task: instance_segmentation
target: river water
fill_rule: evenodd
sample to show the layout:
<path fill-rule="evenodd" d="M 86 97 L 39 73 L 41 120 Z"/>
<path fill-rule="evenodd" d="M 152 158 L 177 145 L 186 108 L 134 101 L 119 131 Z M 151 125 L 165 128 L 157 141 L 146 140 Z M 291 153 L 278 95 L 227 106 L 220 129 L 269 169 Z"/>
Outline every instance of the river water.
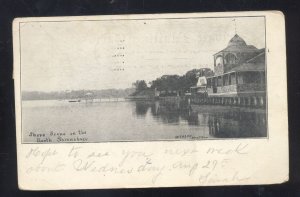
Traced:
<path fill-rule="evenodd" d="M 254 138 L 267 136 L 267 121 L 265 109 L 252 109 L 224 106 L 211 106 L 203 105 L 190 107 L 157 102 L 127 101 L 118 99 L 118 101 L 100 100 L 93 102 L 74 102 L 50 100 L 32 101 L 22 101 L 22 135 L 24 143 L 48 142 L 53 143 L 76 142 L 99 142 L 122 141 L 142 141 L 165 140 L 193 140 L 214 139 L 237 138 Z"/>

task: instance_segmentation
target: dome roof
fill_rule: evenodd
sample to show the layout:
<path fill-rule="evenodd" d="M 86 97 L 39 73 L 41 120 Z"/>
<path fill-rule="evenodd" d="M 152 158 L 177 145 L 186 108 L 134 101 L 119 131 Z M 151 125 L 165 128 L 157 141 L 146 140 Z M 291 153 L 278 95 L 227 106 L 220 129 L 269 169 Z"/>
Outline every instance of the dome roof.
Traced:
<path fill-rule="evenodd" d="M 248 45 L 246 43 L 239 35 L 235 34 L 235 36 L 229 41 L 228 46 L 244 46 Z"/>
<path fill-rule="evenodd" d="M 239 35 L 235 34 L 234 37 L 232 37 L 228 44 L 226 48 L 220 51 L 213 55 L 216 55 L 223 52 L 237 52 L 250 53 L 254 52 L 258 50 L 255 46 L 251 45 L 247 45 L 244 39 L 242 39 Z"/>

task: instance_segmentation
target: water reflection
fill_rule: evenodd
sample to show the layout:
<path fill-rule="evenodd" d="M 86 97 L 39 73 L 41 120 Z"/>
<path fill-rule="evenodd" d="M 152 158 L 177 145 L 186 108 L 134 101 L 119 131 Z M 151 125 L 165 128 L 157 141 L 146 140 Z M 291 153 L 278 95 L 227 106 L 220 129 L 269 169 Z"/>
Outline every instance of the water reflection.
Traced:
<path fill-rule="evenodd" d="M 137 101 L 135 104 L 135 109 L 134 114 L 138 117 L 145 118 L 147 114 L 151 115 L 157 122 L 161 122 L 162 124 L 179 125 L 187 125 L 191 127 L 199 127 L 199 129 L 204 127 L 208 129 L 209 136 L 203 136 L 206 137 L 229 138 L 256 137 L 266 137 L 267 133 L 266 124 L 266 115 L 265 110 L 259 109 L 236 108 L 220 106 L 199 106 L 195 108 L 187 105 L 183 102 L 145 102 Z M 150 112 L 148 112 L 150 108 Z"/>
<path fill-rule="evenodd" d="M 136 102 L 135 109 L 135 114 L 139 117 L 144 117 L 146 115 L 149 108 L 149 103 L 145 102 Z"/>

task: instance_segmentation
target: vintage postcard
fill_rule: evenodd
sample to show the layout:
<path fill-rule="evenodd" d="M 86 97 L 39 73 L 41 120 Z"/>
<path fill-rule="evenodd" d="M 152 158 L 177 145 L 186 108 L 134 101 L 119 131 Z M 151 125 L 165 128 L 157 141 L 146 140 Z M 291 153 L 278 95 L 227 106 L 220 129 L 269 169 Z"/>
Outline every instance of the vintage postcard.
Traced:
<path fill-rule="evenodd" d="M 20 189 L 30 190 L 125 188 L 268 184 L 281 183 L 288 180 L 288 132 L 285 41 L 285 27 L 283 13 L 276 11 L 258 12 L 204 13 L 65 17 L 19 18 L 13 21 L 14 70 L 17 136 L 18 180 Z"/>

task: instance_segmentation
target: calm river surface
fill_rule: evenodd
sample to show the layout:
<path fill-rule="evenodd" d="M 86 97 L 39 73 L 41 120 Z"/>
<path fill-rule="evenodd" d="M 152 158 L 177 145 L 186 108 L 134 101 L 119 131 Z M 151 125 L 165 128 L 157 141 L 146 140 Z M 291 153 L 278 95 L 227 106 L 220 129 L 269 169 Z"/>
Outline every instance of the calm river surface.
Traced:
<path fill-rule="evenodd" d="M 220 138 L 267 137 L 265 110 L 257 109 L 238 108 L 219 106 L 202 106 L 182 107 L 176 104 L 164 104 L 157 102 L 140 102 L 119 100 L 115 102 L 104 100 L 92 103 L 78 102 L 71 103 L 67 101 L 41 100 L 43 101 L 22 101 L 22 127 L 23 143 L 29 143 L 44 142 L 49 143 L 82 142 L 132 141 L 173 140 L 194 140 Z"/>

